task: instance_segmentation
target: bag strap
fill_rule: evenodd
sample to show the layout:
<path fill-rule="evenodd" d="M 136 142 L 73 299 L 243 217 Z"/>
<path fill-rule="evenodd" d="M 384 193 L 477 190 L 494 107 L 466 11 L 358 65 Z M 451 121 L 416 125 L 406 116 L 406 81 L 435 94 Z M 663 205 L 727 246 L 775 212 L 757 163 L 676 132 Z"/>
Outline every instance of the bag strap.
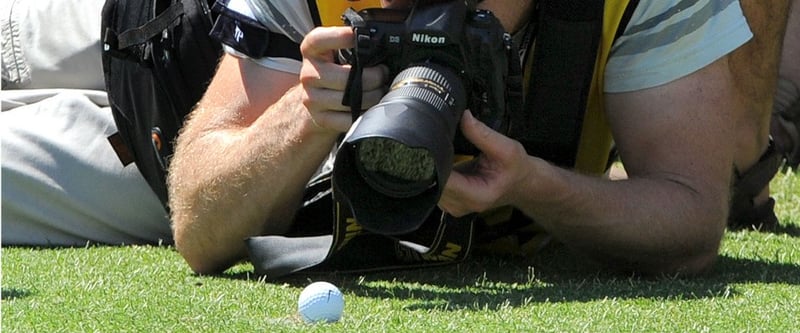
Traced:
<path fill-rule="evenodd" d="M 153 19 L 140 26 L 122 32 L 118 34 L 110 27 L 107 27 L 104 32 L 103 41 L 105 50 L 111 54 L 123 58 L 127 57 L 122 51 L 132 46 L 146 43 L 152 38 L 160 34 L 166 29 L 173 25 L 180 17 L 184 15 L 184 9 L 182 1 L 176 1 Z"/>
<path fill-rule="evenodd" d="M 605 9 L 605 0 L 541 0 L 536 6 L 528 40 L 536 38 L 530 68 L 526 70 L 528 84 L 525 97 L 525 109 L 530 111 L 512 114 L 510 136 L 520 141 L 529 153 L 546 159 L 562 167 L 571 167 L 575 165 L 585 115 L 600 43 L 603 38 L 602 32 Z M 638 5 L 639 0 L 631 0 L 624 9 L 614 39 L 622 35 Z"/>
<path fill-rule="evenodd" d="M 124 49 L 130 46 L 144 43 L 153 37 L 161 33 L 172 25 L 184 14 L 184 9 L 182 1 L 176 1 L 152 20 L 139 27 L 124 31 L 117 36 L 118 44 L 118 48 Z"/>
<path fill-rule="evenodd" d="M 534 22 L 535 46 L 531 71 L 525 101 L 525 109 L 531 111 L 512 114 L 512 137 L 521 141 L 530 154 L 536 155 L 562 166 L 574 166 L 589 91 L 594 72 L 599 43 L 602 37 L 602 24 L 604 9 L 604 0 L 549 0 L 537 3 Z"/>

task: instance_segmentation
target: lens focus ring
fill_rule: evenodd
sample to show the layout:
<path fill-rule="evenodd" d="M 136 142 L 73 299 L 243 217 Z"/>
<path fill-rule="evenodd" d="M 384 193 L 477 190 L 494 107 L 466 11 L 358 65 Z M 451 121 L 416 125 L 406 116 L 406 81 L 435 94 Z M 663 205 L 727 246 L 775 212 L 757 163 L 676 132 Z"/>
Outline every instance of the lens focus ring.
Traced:
<path fill-rule="evenodd" d="M 459 78 L 450 70 L 443 67 L 431 64 L 424 64 L 422 65 L 412 66 L 400 72 L 393 81 L 390 91 L 383 99 L 390 99 L 395 95 L 414 98 L 431 105 L 437 110 L 442 110 L 453 107 L 457 100 L 453 94 L 453 83 L 460 85 Z M 455 92 L 464 91 L 460 89 Z"/>

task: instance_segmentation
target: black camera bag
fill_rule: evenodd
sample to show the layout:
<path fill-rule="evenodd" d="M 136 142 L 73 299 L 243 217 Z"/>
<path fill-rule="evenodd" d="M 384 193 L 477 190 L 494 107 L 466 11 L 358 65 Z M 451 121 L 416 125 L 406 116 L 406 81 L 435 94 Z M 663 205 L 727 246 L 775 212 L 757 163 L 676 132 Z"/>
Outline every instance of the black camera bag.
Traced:
<path fill-rule="evenodd" d="M 104 50 L 102 60 L 106 87 L 110 104 L 119 133 L 109 138 L 124 165 L 135 161 L 138 168 L 166 208 L 167 194 L 165 182 L 166 168 L 173 151 L 173 141 L 183 124 L 185 117 L 203 95 L 213 75 L 222 52 L 221 44 L 208 36 L 214 21 L 207 0 L 107 0 L 102 11 L 101 25 Z"/>

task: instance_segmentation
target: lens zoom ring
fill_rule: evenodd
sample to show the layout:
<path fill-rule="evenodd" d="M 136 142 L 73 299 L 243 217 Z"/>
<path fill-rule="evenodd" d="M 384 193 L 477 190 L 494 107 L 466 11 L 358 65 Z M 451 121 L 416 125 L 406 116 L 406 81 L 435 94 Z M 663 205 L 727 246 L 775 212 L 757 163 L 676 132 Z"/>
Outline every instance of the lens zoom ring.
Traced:
<path fill-rule="evenodd" d="M 421 79 L 433 82 L 447 90 L 450 90 L 451 88 L 450 82 L 438 71 L 431 67 L 423 66 L 415 66 L 407 68 L 398 74 L 394 81 L 398 82 L 412 78 L 413 79 Z"/>
<path fill-rule="evenodd" d="M 452 102 L 447 100 L 452 98 L 450 94 L 452 86 L 448 79 L 438 71 L 433 68 L 424 66 L 414 66 L 406 69 L 399 73 L 393 82 L 392 87 L 392 91 L 385 97 L 396 95 L 418 99 L 423 102 L 431 105 L 437 110 L 444 110 L 445 107 L 450 107 Z"/>
<path fill-rule="evenodd" d="M 413 98 L 430 105 L 436 110 L 444 110 L 449 107 L 449 106 L 441 95 L 433 91 L 430 87 L 417 85 L 417 84 L 411 84 L 402 86 L 386 95 L 386 98 L 392 100 L 396 97 L 409 98 Z"/>

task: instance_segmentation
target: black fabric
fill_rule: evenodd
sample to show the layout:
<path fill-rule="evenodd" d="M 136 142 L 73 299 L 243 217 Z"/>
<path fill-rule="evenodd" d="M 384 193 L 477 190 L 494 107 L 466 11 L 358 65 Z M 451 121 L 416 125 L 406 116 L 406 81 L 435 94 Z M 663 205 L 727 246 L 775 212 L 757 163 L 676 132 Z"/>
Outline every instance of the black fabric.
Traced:
<path fill-rule="evenodd" d="M 756 206 L 753 199 L 764 190 L 780 168 L 782 160 L 781 154 L 774 149 L 774 145 L 771 141 L 768 148 L 757 163 L 741 174 L 737 171 L 733 186 L 733 192 L 731 200 L 731 209 L 728 221 L 729 229 L 740 229 L 747 228 L 767 231 L 775 229 L 779 222 L 774 212 L 774 201 L 771 197 L 766 203 Z"/>
<path fill-rule="evenodd" d="M 307 0 L 308 7 L 314 24 L 316 26 L 321 26 L 322 24 L 318 6 L 317 4 L 317 0 Z M 324 1 L 331 1 L 329 0 L 321 0 Z"/>
<path fill-rule="evenodd" d="M 272 32 L 255 20 L 227 8 L 224 3 L 217 2 L 212 7 L 213 11 L 219 14 L 210 34 L 212 38 L 252 58 L 273 57 L 283 57 L 302 60 L 299 45 L 284 35 Z"/>
<path fill-rule="evenodd" d="M 274 280 L 290 274 L 303 271 L 312 272 L 332 272 L 349 273 L 427 267 L 451 264 L 462 261 L 471 253 L 473 242 L 473 223 L 467 220 L 448 217 L 436 238 L 436 242 L 428 246 L 381 235 L 368 233 L 362 234 L 345 242 L 343 238 L 337 238 L 337 234 L 305 237 L 266 236 L 252 237 L 246 240 L 249 252 L 250 260 L 254 266 L 256 274 L 268 280 Z"/>
<path fill-rule="evenodd" d="M 184 7 L 182 2 L 176 2 L 157 15 L 155 18 L 138 27 L 132 28 L 121 32 L 117 37 L 117 49 L 124 49 L 134 45 L 146 43 L 149 39 L 167 29 L 184 14 Z"/>
<path fill-rule="evenodd" d="M 102 59 L 106 87 L 114 119 L 124 143 L 128 146 L 140 171 L 163 204 L 167 207 L 167 192 L 165 183 L 166 169 L 173 152 L 173 142 L 187 115 L 204 93 L 214 73 L 221 54 L 221 45 L 207 36 L 212 28 L 213 17 L 206 0 L 107 0 L 102 11 L 101 25 L 104 47 Z"/>
<path fill-rule="evenodd" d="M 473 246 L 476 215 L 455 218 L 438 210 L 430 216 L 420 228 L 410 233 L 391 237 L 368 232 L 361 227 L 352 217 L 350 208 L 336 201 L 331 187 L 330 172 L 319 176 L 308 184 L 305 192 L 303 203 L 297 214 L 287 235 L 268 235 L 248 238 L 246 243 L 256 274 L 271 280 L 302 271 L 313 272 L 359 272 L 444 265 L 461 261 L 469 255 Z"/>
<path fill-rule="evenodd" d="M 615 40 L 623 35 L 634 12 L 638 5 L 639 0 L 630 0 L 621 18 L 620 23 L 614 37 Z"/>
<path fill-rule="evenodd" d="M 518 140 L 523 144 L 529 154 L 541 157 L 561 166 L 570 167 L 574 166 L 585 111 L 599 44 L 601 38 L 604 0 L 552 0 L 539 2 L 536 12 L 535 41 L 536 45 L 532 58 L 534 62 L 526 96 L 524 112 L 519 112 L 511 115 L 511 127 L 509 136 Z"/>

